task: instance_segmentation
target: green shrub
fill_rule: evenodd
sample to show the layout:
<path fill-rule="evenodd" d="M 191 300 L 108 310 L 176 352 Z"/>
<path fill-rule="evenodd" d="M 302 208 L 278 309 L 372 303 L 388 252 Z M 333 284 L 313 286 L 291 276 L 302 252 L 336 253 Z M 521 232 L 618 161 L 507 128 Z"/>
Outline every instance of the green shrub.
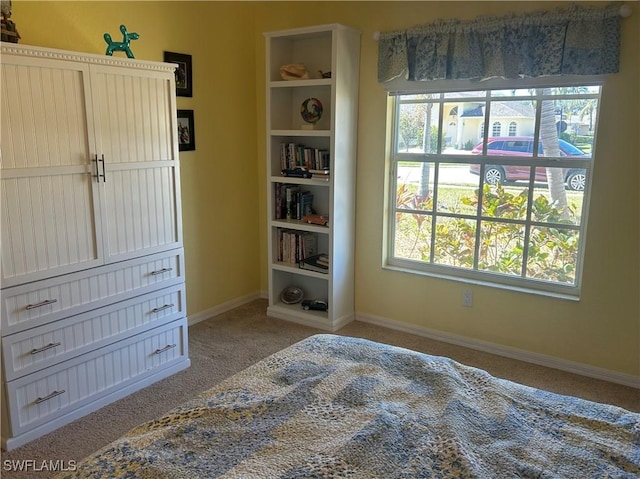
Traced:
<path fill-rule="evenodd" d="M 578 248 L 578 230 L 562 228 L 562 224 L 579 224 L 579 219 L 573 206 L 569 208 L 569 219 L 563 219 L 561 212 L 551 204 L 546 196 L 540 195 L 533 199 L 531 213 L 533 222 L 549 224 L 549 226 L 532 226 L 529 231 L 527 264 L 523 264 L 524 256 L 525 226 L 507 220 L 521 220 L 526 218 L 528 190 L 524 189 L 518 194 L 513 194 L 500 185 L 494 186 L 484 185 L 482 200 L 483 216 L 487 218 L 481 222 L 479 240 L 477 264 L 478 270 L 520 276 L 526 267 L 526 277 L 555 282 L 574 284 Z M 397 207 L 415 211 L 411 213 L 399 213 L 396 222 L 397 245 L 404 245 L 395 255 L 430 262 L 431 242 L 432 198 L 422 202 L 404 184 L 398 188 Z M 471 269 L 474 265 L 476 250 L 476 221 L 471 219 L 439 217 L 435 225 L 434 254 L 434 263 Z M 467 206 L 478 206 L 478 190 L 472 196 L 462 197 L 460 201 Z M 459 214 L 459 208 L 454 207 L 448 212 Z M 416 209 L 425 213 L 416 213 Z"/>

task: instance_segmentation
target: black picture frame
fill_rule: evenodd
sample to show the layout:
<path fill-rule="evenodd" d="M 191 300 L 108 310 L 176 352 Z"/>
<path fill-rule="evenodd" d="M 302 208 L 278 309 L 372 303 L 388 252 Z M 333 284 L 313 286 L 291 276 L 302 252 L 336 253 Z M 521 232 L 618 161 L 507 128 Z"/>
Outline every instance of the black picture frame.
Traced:
<path fill-rule="evenodd" d="M 192 97 L 193 82 L 192 71 L 192 57 L 191 55 L 165 51 L 164 54 L 164 61 L 170 63 L 174 63 L 178 65 L 175 71 L 176 81 L 176 96 Z"/>
<path fill-rule="evenodd" d="M 177 110 L 177 132 L 179 151 L 190 151 L 195 150 L 195 140 L 194 117 L 194 110 Z"/>

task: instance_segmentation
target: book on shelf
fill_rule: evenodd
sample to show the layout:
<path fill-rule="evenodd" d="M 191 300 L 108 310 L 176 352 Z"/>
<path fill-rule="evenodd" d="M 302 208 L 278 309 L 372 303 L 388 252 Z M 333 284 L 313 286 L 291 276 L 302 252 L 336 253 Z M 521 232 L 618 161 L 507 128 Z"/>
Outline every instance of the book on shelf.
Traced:
<path fill-rule="evenodd" d="M 312 232 L 306 232 L 294 230 L 278 229 L 277 236 L 277 261 L 292 265 L 298 264 L 302 258 L 313 256 L 317 254 L 318 246 L 318 239 L 316 234 Z"/>
<path fill-rule="evenodd" d="M 318 148 L 305 147 L 305 145 L 293 143 L 280 143 L 280 165 L 281 169 L 292 169 L 297 166 L 303 166 L 310 170 L 330 170 L 330 155 L 329 150 Z"/>
<path fill-rule="evenodd" d="M 314 195 L 309 191 L 302 191 L 298 185 L 277 183 L 275 185 L 275 219 L 288 219 L 301 220 L 306 215 L 314 213 L 313 204 Z"/>
<path fill-rule="evenodd" d="M 300 189 L 296 187 L 287 187 L 285 196 L 286 200 L 286 219 L 292 219 L 293 217 L 294 206 L 297 198 L 297 193 Z"/>
<path fill-rule="evenodd" d="M 275 200 L 274 204 L 275 212 L 275 219 L 283 219 L 282 210 L 282 183 L 275 183 Z"/>
<path fill-rule="evenodd" d="M 329 267 L 329 259 L 328 255 L 324 253 L 319 254 L 305 257 L 299 261 L 299 268 L 322 273 L 328 273 Z"/>
<path fill-rule="evenodd" d="M 320 169 L 310 169 L 309 171 L 312 175 L 312 179 L 317 180 L 323 180 L 327 181 L 330 180 L 330 169 L 328 168 L 322 168 Z"/>
<path fill-rule="evenodd" d="M 313 174 L 312 177 L 313 180 L 326 181 L 328 182 L 330 179 L 331 178 L 329 174 Z"/>
<path fill-rule="evenodd" d="M 306 190 L 299 195 L 299 200 L 297 206 L 297 210 L 296 208 L 297 214 L 296 219 L 301 219 L 308 214 L 312 214 L 313 210 L 313 201 L 314 195 Z"/>

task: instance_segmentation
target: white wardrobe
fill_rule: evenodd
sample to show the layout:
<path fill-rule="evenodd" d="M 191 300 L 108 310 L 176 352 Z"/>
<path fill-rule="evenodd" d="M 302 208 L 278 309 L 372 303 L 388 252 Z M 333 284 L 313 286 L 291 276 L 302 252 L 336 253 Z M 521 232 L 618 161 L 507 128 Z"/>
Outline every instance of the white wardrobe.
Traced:
<path fill-rule="evenodd" d="M 10 450 L 126 395 L 189 366 L 185 298 L 174 72 L 171 64 L 2 43 L 1 48 L 0 216 L 1 224 L 2 447 Z"/>

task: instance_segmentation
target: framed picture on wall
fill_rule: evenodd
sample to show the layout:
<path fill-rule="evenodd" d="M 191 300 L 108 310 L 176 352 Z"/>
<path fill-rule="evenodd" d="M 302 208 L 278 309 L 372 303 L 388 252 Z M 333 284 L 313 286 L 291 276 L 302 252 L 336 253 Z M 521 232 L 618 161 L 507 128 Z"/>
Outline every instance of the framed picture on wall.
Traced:
<path fill-rule="evenodd" d="M 193 110 L 177 110 L 177 119 L 178 137 L 179 151 L 186 151 L 195 150 L 194 114 Z"/>
<path fill-rule="evenodd" d="M 164 54 L 164 61 L 177 64 L 178 66 L 175 71 L 176 95 L 179 96 L 192 97 L 193 80 L 192 77 L 192 56 L 190 55 L 165 51 Z"/>

